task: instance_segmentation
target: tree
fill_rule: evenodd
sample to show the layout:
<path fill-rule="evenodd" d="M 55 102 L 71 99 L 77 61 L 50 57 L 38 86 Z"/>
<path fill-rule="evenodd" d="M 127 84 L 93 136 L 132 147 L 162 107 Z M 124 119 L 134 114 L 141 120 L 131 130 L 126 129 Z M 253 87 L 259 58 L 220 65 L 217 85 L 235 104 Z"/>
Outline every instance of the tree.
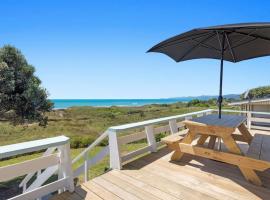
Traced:
<path fill-rule="evenodd" d="M 46 89 L 42 88 L 40 79 L 34 75 L 36 69 L 31 65 L 29 65 L 27 61 L 23 55 L 19 50 L 12 46 L 6 45 L 0 49 L 0 117 L 11 121 L 15 123 L 38 122 L 42 125 L 47 125 L 47 119 L 45 113 L 52 110 L 53 103 L 47 99 L 48 95 Z"/>

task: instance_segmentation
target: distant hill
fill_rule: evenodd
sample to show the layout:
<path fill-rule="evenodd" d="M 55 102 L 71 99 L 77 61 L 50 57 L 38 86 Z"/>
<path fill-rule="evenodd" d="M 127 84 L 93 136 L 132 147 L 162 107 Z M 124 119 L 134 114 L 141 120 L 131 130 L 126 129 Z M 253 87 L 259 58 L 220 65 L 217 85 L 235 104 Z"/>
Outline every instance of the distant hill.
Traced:
<path fill-rule="evenodd" d="M 180 97 L 170 98 L 173 99 L 184 99 L 182 98 L 192 99 L 207 100 L 215 98 L 218 98 L 218 95 L 202 95 L 198 96 L 194 96 Z M 240 94 L 226 94 L 228 95 L 223 95 L 223 98 L 230 99 L 240 99 Z"/>

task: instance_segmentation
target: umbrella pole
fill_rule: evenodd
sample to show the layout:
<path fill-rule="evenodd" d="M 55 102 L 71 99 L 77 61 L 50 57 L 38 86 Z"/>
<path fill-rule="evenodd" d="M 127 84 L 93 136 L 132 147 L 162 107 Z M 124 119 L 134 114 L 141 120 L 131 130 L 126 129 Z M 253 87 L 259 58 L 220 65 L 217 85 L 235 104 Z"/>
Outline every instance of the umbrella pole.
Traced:
<path fill-rule="evenodd" d="M 221 49 L 221 54 L 220 71 L 220 79 L 219 92 L 218 103 L 219 109 L 218 116 L 219 114 L 219 119 L 221 119 L 221 111 L 223 98 L 222 96 L 222 92 L 223 76 L 223 67 L 224 55 L 224 51 L 225 37 L 225 33 L 223 32 L 222 42 Z M 218 138 L 218 149 L 220 152 L 221 148 L 221 138 Z"/>
<path fill-rule="evenodd" d="M 224 55 L 224 51 L 225 37 L 225 33 L 223 32 L 222 42 L 221 49 L 221 55 L 220 70 L 220 81 L 219 90 L 218 105 L 219 109 L 218 114 L 220 119 L 221 117 L 221 111 L 223 98 L 222 95 L 222 89 L 223 85 L 222 87 L 223 81 L 223 67 Z"/>

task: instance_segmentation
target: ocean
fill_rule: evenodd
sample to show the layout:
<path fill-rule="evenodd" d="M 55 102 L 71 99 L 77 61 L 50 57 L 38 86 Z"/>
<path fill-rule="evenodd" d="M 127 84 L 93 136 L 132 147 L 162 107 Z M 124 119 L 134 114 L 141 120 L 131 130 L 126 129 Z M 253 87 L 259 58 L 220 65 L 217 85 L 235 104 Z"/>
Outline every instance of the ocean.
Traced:
<path fill-rule="evenodd" d="M 158 99 L 51 99 L 51 100 L 54 104 L 54 108 L 57 109 L 63 109 L 76 106 L 89 106 L 99 107 L 120 106 L 140 106 L 152 104 L 170 104 L 178 102 L 187 102 L 193 99 L 195 99 L 191 97 L 182 97 L 178 98 Z"/>

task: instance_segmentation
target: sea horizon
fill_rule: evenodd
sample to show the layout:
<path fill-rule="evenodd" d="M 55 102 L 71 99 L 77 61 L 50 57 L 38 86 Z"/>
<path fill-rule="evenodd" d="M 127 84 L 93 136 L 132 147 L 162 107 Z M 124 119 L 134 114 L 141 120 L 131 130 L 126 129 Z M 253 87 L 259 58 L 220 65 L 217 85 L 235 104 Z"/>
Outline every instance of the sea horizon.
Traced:
<path fill-rule="evenodd" d="M 216 98 L 216 96 L 207 95 L 204 95 L 200 96 L 181 97 L 165 98 L 161 98 L 145 99 L 147 98 L 141 99 L 50 99 L 54 104 L 54 109 L 64 109 L 72 107 L 90 106 L 95 107 L 108 107 L 112 106 L 127 107 L 132 107 L 148 105 L 153 104 L 170 104 L 180 102 L 188 102 L 194 99 L 205 100 L 211 99 L 212 98 Z M 233 96 L 231 95 L 226 95 L 229 96 Z"/>
<path fill-rule="evenodd" d="M 131 107 L 148 105 L 153 104 L 170 104 L 180 102 L 187 102 L 195 98 L 193 97 L 182 97 L 180 98 L 168 98 L 148 99 L 50 99 L 54 104 L 54 109 L 64 109 L 72 107 L 92 106 L 93 107 L 108 107 L 112 106 L 127 107 L 131 106 Z"/>

